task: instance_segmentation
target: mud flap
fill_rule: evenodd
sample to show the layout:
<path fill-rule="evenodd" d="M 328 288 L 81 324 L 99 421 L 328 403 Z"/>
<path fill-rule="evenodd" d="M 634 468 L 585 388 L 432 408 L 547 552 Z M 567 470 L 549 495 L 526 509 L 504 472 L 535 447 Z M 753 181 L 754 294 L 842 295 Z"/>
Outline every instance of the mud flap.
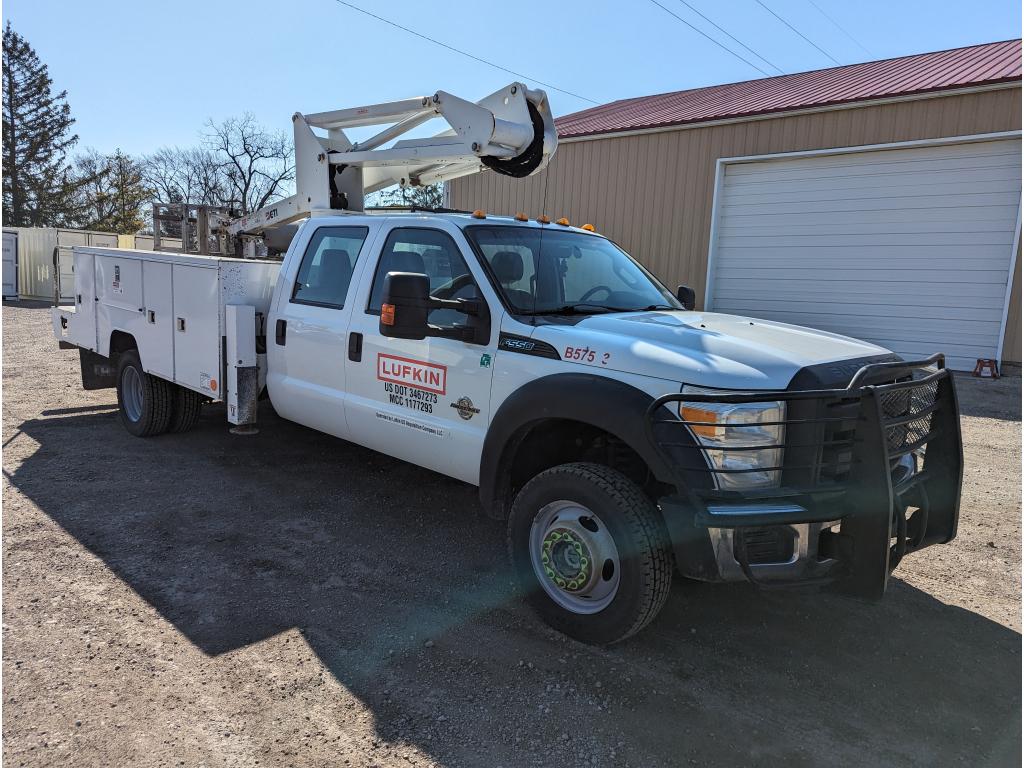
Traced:
<path fill-rule="evenodd" d="M 82 382 L 84 390 L 95 390 L 109 388 L 115 388 L 117 384 L 117 368 L 110 358 L 79 347 Z"/>

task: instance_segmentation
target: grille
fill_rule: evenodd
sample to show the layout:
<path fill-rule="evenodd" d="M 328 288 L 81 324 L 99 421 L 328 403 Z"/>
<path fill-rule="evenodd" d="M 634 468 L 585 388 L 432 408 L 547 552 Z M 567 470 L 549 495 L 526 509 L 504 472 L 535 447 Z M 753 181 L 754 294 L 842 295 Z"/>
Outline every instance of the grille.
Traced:
<path fill-rule="evenodd" d="M 931 410 L 936 403 L 937 385 L 934 381 L 917 387 L 884 393 L 881 399 L 883 418 L 887 423 L 891 420 L 897 422 L 884 426 L 887 445 L 890 452 L 898 452 L 915 447 L 927 437 L 932 427 L 933 414 Z M 905 422 L 906 418 L 919 413 L 923 415 L 919 418 Z"/>

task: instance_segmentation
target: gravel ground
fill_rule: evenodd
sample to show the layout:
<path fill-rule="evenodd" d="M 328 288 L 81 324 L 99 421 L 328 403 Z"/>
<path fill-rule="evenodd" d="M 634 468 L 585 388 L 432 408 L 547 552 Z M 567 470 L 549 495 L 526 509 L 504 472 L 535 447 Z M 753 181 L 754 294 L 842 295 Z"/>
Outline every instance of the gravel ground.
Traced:
<path fill-rule="evenodd" d="M 116 421 L 114 391 L 83 392 L 74 351 L 56 351 L 45 307 L 3 306 L 3 755 L 6 766 L 397 766 L 940 765 L 999 766 L 1020 762 L 1021 379 L 959 380 L 967 461 L 959 537 L 952 543 L 909 556 L 901 565 L 883 602 L 871 605 L 823 594 L 757 593 L 745 585 L 713 586 L 677 581 L 668 606 L 646 633 L 607 651 L 580 645 L 550 631 L 511 593 L 501 524 L 480 516 L 474 488 L 282 421 L 264 407 L 258 437 L 229 435 L 221 408 L 209 407 L 194 433 L 143 440 L 130 437 Z"/>

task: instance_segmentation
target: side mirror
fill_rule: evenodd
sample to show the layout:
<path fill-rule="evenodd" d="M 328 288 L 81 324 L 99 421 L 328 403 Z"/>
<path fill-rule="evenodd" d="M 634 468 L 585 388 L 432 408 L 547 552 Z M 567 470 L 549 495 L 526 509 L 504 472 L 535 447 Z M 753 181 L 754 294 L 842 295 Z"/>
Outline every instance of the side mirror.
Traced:
<path fill-rule="evenodd" d="M 428 334 L 427 316 L 430 308 L 429 279 L 426 274 L 418 273 L 390 272 L 385 276 L 384 295 L 379 324 L 380 333 L 384 336 L 404 339 L 423 340 Z"/>
<path fill-rule="evenodd" d="M 693 289 L 684 285 L 679 285 L 676 294 L 677 299 L 681 302 L 684 308 L 688 310 L 693 310 L 696 303 L 696 295 Z"/>
<path fill-rule="evenodd" d="M 381 336 L 415 340 L 431 337 L 451 338 L 478 344 L 487 344 L 490 335 L 489 313 L 485 301 L 473 299 L 439 299 L 431 296 L 429 278 L 425 273 L 390 272 L 385 276 L 384 293 L 379 324 Z M 435 309 L 450 309 L 470 316 L 468 325 L 452 328 L 433 326 L 428 323 L 429 312 Z"/>

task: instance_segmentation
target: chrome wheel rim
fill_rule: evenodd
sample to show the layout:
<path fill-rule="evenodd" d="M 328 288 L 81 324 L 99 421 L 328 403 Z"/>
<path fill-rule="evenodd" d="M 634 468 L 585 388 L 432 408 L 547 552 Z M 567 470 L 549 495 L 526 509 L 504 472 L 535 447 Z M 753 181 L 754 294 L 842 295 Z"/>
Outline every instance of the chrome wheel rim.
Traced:
<path fill-rule="evenodd" d="M 124 370 L 122 376 L 122 400 L 124 409 L 127 416 L 132 422 L 138 422 L 142 416 L 144 395 L 141 375 L 134 366 L 129 365 Z"/>
<path fill-rule="evenodd" d="M 586 507 L 576 502 L 562 500 L 545 505 L 535 517 L 531 528 L 529 545 L 531 562 L 538 582 L 550 598 L 561 607 L 575 614 L 595 614 L 606 608 L 614 599 L 620 580 L 620 559 L 613 537 L 601 519 Z"/>

